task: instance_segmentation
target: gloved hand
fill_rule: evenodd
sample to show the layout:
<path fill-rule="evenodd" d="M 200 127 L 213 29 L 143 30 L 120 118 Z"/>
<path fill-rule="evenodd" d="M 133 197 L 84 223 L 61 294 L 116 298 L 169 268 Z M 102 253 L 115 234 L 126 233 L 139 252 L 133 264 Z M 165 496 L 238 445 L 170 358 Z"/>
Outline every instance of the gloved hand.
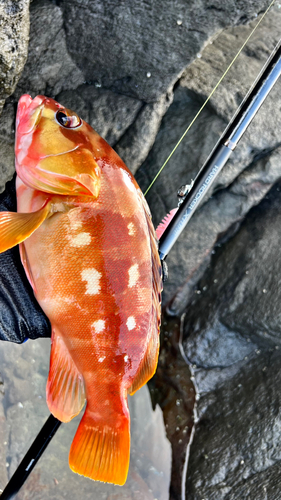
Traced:
<path fill-rule="evenodd" d="M 21 343 L 28 338 L 35 339 L 41 337 L 50 337 L 51 333 L 51 327 L 48 319 L 43 312 L 36 300 L 31 286 L 28 281 L 20 259 L 18 246 L 0 254 L 0 340 L 4 340 L 19 343 Z M 17 211 L 16 202 L 15 175 L 13 180 L 7 183 L 5 191 L 0 194 L 0 211 Z"/>

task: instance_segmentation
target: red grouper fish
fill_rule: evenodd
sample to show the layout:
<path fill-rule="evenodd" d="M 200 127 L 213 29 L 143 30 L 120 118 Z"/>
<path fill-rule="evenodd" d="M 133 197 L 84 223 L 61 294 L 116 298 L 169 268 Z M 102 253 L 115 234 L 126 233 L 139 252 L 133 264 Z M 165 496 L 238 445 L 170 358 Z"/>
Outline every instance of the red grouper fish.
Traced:
<path fill-rule="evenodd" d="M 126 396 L 135 392 L 151 378 L 156 369 L 159 347 L 160 306 L 162 285 L 161 268 L 157 247 L 157 239 L 151 220 L 149 208 L 135 179 L 114 150 L 86 123 L 74 112 L 62 106 L 52 99 L 40 95 L 33 99 L 28 95 L 22 95 L 18 104 L 16 136 L 16 159 L 18 212 L 1 212 L 0 217 L 0 252 L 4 251 L 20 243 L 21 260 L 38 302 L 51 322 L 52 328 L 50 366 L 47 384 L 47 404 L 52 414 L 63 422 L 68 422 L 80 412 L 86 400 L 86 408 L 70 449 L 69 462 L 73 471 L 96 480 L 122 485 L 126 481 L 129 465 L 130 443 L 130 418 Z"/>

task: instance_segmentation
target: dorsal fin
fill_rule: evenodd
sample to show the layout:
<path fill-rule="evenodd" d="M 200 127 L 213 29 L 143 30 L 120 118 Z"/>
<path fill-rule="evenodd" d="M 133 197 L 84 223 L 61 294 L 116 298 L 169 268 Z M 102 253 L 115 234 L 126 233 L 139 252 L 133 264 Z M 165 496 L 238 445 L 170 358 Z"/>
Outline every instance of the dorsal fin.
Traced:
<path fill-rule="evenodd" d="M 152 294 L 151 319 L 148 344 L 146 352 L 137 374 L 131 385 L 128 389 L 128 394 L 133 394 L 141 387 L 152 377 L 156 370 L 159 350 L 159 332 L 160 326 L 161 304 L 162 278 L 162 270 L 158 250 L 158 243 L 157 241 L 154 227 L 152 223 L 150 211 L 148 206 L 144 197 L 142 197 L 142 200 L 150 237 L 152 273 Z"/>

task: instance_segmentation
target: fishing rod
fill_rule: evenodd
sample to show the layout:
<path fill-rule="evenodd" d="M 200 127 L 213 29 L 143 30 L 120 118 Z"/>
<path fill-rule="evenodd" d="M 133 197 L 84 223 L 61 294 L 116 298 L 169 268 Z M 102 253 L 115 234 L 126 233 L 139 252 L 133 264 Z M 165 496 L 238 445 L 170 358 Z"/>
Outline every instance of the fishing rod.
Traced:
<path fill-rule="evenodd" d="M 162 261 L 164 260 L 209 189 L 234 150 L 243 135 L 259 109 L 281 74 L 281 39 L 274 49 L 266 63 L 235 114 L 220 138 L 207 160 L 190 186 L 183 186 L 178 194 L 180 201 L 180 206 L 160 238 L 159 245 L 159 254 Z"/>
<path fill-rule="evenodd" d="M 225 164 L 260 107 L 278 79 L 281 73 L 281 40 L 280 40 L 248 93 L 205 163 L 199 172 L 190 188 L 186 186 L 184 192 L 180 194 L 180 205 L 176 213 L 160 238 L 159 245 L 159 253 L 162 263 L 186 225 Z M 61 422 L 52 415 L 50 415 L 0 496 L 1 500 L 9 500 L 13 499 L 24 483 L 59 427 Z"/>

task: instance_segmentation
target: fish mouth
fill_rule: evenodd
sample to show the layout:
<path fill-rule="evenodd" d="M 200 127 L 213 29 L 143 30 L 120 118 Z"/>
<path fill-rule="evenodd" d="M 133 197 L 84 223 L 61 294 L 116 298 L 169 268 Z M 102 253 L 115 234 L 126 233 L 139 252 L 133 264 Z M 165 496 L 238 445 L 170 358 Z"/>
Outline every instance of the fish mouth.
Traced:
<path fill-rule="evenodd" d="M 19 99 L 18 103 L 16 121 L 16 130 L 20 129 L 21 134 L 25 135 L 33 131 L 38 123 L 39 122 L 44 105 L 47 99 L 45 96 L 39 95 L 32 99 L 30 95 L 25 94 Z"/>

